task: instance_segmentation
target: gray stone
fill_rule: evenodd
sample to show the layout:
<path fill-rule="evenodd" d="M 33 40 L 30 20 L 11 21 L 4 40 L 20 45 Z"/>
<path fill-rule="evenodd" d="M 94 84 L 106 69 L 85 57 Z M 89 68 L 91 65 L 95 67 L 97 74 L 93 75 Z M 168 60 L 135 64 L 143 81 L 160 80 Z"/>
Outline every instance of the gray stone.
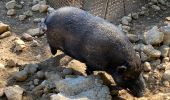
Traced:
<path fill-rule="evenodd" d="M 16 85 L 14 86 L 10 86 L 5 88 L 4 91 L 6 96 L 8 100 L 22 100 L 22 96 L 23 92 L 24 92 L 22 88 Z"/>
<path fill-rule="evenodd" d="M 169 50 L 170 50 L 169 46 L 163 45 L 159 48 L 159 49 L 161 53 L 162 58 L 163 57 L 167 57 L 169 54 Z"/>
<path fill-rule="evenodd" d="M 40 45 L 38 42 L 39 41 L 33 40 L 31 44 L 31 47 L 36 47 Z"/>
<path fill-rule="evenodd" d="M 131 27 L 127 26 L 128 25 L 123 25 L 122 28 L 124 30 L 130 31 Z"/>
<path fill-rule="evenodd" d="M 156 67 L 161 64 L 161 60 L 159 59 L 151 61 L 150 62 L 150 63 L 152 67 Z"/>
<path fill-rule="evenodd" d="M 37 72 L 37 76 L 39 79 L 43 79 L 44 77 L 44 72 L 43 71 L 39 71 Z"/>
<path fill-rule="evenodd" d="M 160 31 L 164 33 L 164 38 L 163 43 L 166 45 L 170 45 L 170 26 L 164 26 L 160 28 Z"/>
<path fill-rule="evenodd" d="M 151 66 L 149 62 L 145 62 L 144 65 L 144 71 L 148 72 L 151 71 Z"/>
<path fill-rule="evenodd" d="M 43 18 L 36 18 L 32 21 L 36 23 L 42 22 L 41 21 L 41 19 Z"/>
<path fill-rule="evenodd" d="M 151 57 L 155 58 L 159 58 L 161 56 L 161 52 L 159 50 L 153 49 L 155 48 L 151 45 L 144 45 L 142 48 L 144 53 L 148 55 L 148 57 L 149 57 L 153 58 Z"/>
<path fill-rule="evenodd" d="M 150 6 L 156 11 L 158 11 L 162 9 L 160 7 L 156 5 L 155 5 Z"/>
<path fill-rule="evenodd" d="M 136 20 L 139 18 L 139 14 L 137 13 L 132 13 L 132 18 Z"/>
<path fill-rule="evenodd" d="M 166 1 L 164 0 L 158 0 L 159 3 L 163 5 L 166 5 Z"/>
<path fill-rule="evenodd" d="M 63 70 L 63 74 L 66 75 L 71 75 L 73 71 L 71 68 L 66 68 Z"/>
<path fill-rule="evenodd" d="M 55 95 L 53 95 L 49 98 L 52 100 L 74 100 L 72 99 L 77 100 L 111 100 L 110 92 L 109 91 L 108 87 L 102 85 L 102 81 L 99 79 L 91 76 L 89 77 L 85 77 L 87 78 L 80 76 L 76 77 L 78 78 L 67 78 L 56 83 L 56 87 L 59 91 L 59 94 Z M 83 97 L 85 98 L 82 98 Z"/>
<path fill-rule="evenodd" d="M 24 70 L 29 74 L 33 74 L 37 71 L 38 65 L 36 64 L 29 64 L 25 66 Z"/>
<path fill-rule="evenodd" d="M 151 0 L 151 1 L 153 4 L 158 3 L 158 0 Z"/>
<path fill-rule="evenodd" d="M 45 78 L 49 81 L 56 82 L 62 79 L 62 77 L 61 73 L 60 73 L 56 71 L 54 72 L 45 72 Z"/>
<path fill-rule="evenodd" d="M 26 19 L 26 15 L 19 15 L 19 20 L 22 21 Z"/>
<path fill-rule="evenodd" d="M 14 9 L 10 9 L 7 11 L 7 15 L 10 16 L 16 15 L 16 10 Z"/>
<path fill-rule="evenodd" d="M 135 42 L 139 40 L 138 36 L 134 34 L 127 34 L 127 36 L 131 42 Z"/>
<path fill-rule="evenodd" d="M 40 4 L 34 4 L 36 5 L 32 6 L 31 10 L 32 8 L 32 11 L 39 11 L 40 7 Z"/>
<path fill-rule="evenodd" d="M 154 26 L 152 29 L 144 33 L 144 41 L 148 44 L 157 45 L 155 44 L 160 44 L 162 41 L 163 43 L 164 35 L 162 32 L 160 32 L 157 26 Z"/>
<path fill-rule="evenodd" d="M 40 35 L 39 30 L 39 28 L 35 28 L 33 29 L 28 29 L 26 33 L 30 34 L 32 36 L 36 36 Z"/>
<path fill-rule="evenodd" d="M 141 61 L 147 61 L 148 57 L 144 52 L 141 52 Z"/>
<path fill-rule="evenodd" d="M 33 80 L 34 85 L 38 85 L 39 83 L 39 79 L 34 79 L 34 82 Z"/>
<path fill-rule="evenodd" d="M 121 23 L 124 25 L 129 25 L 129 24 L 132 20 L 132 18 L 128 16 L 126 16 L 121 19 Z"/>
<path fill-rule="evenodd" d="M 33 16 L 33 14 L 31 10 L 27 10 L 29 11 L 24 12 L 24 16 L 25 14 L 28 18 L 29 17 Z"/>
<path fill-rule="evenodd" d="M 16 5 L 16 1 L 14 0 L 10 0 L 12 1 L 7 2 L 5 6 L 6 6 L 7 9 L 14 9 Z"/>
<path fill-rule="evenodd" d="M 20 71 L 14 75 L 14 77 L 16 81 L 21 81 L 19 82 L 24 81 L 27 79 L 28 75 L 28 74 L 25 70 L 21 70 L 23 71 Z"/>

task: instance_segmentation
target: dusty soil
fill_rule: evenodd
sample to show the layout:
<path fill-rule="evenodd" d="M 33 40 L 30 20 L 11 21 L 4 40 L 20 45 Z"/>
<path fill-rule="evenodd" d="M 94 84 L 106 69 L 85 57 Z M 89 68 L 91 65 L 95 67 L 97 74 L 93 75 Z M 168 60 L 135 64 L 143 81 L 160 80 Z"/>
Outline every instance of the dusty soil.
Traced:
<path fill-rule="evenodd" d="M 0 21 L 9 25 L 10 25 L 13 35 L 9 37 L 0 40 L 0 63 L 6 65 L 7 60 L 12 59 L 17 63 L 17 66 L 12 68 L 7 67 L 6 69 L 0 69 L 0 87 L 4 87 L 10 85 L 17 84 L 29 91 L 29 87 L 25 84 L 30 81 L 34 79 L 34 76 L 30 77 L 27 81 L 23 82 L 14 83 L 14 81 L 10 80 L 13 75 L 20 70 L 22 70 L 25 64 L 37 63 L 40 65 L 42 70 L 50 71 L 53 70 L 58 70 L 57 66 L 66 65 L 67 67 L 68 61 L 69 63 L 72 59 L 63 55 L 59 52 L 57 56 L 53 58 L 50 52 L 46 39 L 46 37 L 44 36 L 38 38 L 34 37 L 34 38 L 40 45 L 36 47 L 32 47 L 30 46 L 31 42 L 25 42 L 27 46 L 27 47 L 23 52 L 19 54 L 12 52 L 11 48 L 12 48 L 14 43 L 13 42 L 16 36 L 17 37 L 21 37 L 23 33 L 32 28 L 36 28 L 38 27 L 37 23 L 34 23 L 33 20 L 35 18 L 42 18 L 46 16 L 46 13 L 33 12 L 33 16 L 23 21 L 19 21 L 17 16 L 28 10 L 30 10 L 32 5 L 30 0 L 23 0 L 25 5 L 22 9 L 17 9 L 17 15 L 15 16 L 10 17 L 6 15 L 7 10 L 6 9 L 4 5 L 7 2 L 11 0 L 1 0 L 0 3 Z M 165 11 L 161 11 L 157 13 L 151 11 L 148 16 L 141 17 L 137 20 L 134 20 L 132 25 L 134 30 L 131 32 L 135 34 L 138 33 L 142 33 L 149 28 L 156 25 L 163 25 L 164 23 L 165 18 L 170 15 L 170 8 L 169 8 Z M 146 96 L 151 99 L 152 95 L 156 93 L 169 93 L 170 89 L 168 88 L 158 86 L 155 90 L 151 90 L 151 92 Z M 123 93 L 118 96 L 113 96 L 113 99 L 118 99 L 122 100 L 127 99 L 134 99 L 131 95 L 126 92 L 124 93 Z M 80 68 L 73 68 L 78 70 L 82 73 L 85 74 L 84 72 L 85 68 L 84 68 L 78 67 Z M 77 63 L 77 62 L 72 62 L 77 64 L 77 66 L 82 66 Z M 5 100 L 6 98 L 5 97 L 1 98 L 0 99 L 1 100 Z M 76 71 L 75 74 L 79 74 Z"/>

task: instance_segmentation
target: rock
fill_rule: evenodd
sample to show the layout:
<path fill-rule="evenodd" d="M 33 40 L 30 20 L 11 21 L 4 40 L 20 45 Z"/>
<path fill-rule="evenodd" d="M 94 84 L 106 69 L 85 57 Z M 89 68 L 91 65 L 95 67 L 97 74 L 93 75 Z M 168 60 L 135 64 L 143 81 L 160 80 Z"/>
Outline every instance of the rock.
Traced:
<path fill-rule="evenodd" d="M 169 53 L 170 48 L 168 47 L 170 46 L 162 45 L 159 49 L 161 53 L 162 58 L 163 57 L 167 57 Z"/>
<path fill-rule="evenodd" d="M 40 5 L 39 10 L 40 13 L 47 12 L 48 6 L 49 5 Z"/>
<path fill-rule="evenodd" d="M 46 5 L 46 0 L 40 0 L 39 3 L 41 5 Z"/>
<path fill-rule="evenodd" d="M 22 88 L 18 86 L 8 86 L 10 87 L 6 87 L 4 91 L 6 96 L 8 100 L 22 100 L 22 96 L 23 92 L 24 92 Z"/>
<path fill-rule="evenodd" d="M 0 35 L 0 39 L 1 39 L 11 36 L 13 34 L 9 31 L 5 32 L 4 33 Z"/>
<path fill-rule="evenodd" d="M 151 1 L 153 4 L 158 3 L 158 0 L 151 0 Z"/>
<path fill-rule="evenodd" d="M 155 5 L 150 6 L 156 11 L 158 11 L 162 9 L 160 7 L 156 5 Z"/>
<path fill-rule="evenodd" d="M 78 78 L 67 78 L 56 83 L 56 88 L 60 89 L 59 90 L 59 93 L 56 95 L 51 96 L 50 99 L 53 100 L 70 100 L 68 99 L 73 100 L 111 100 L 110 92 L 109 91 L 108 87 L 102 85 L 101 83 L 102 83 L 100 79 L 92 77 L 87 77 L 87 78 L 80 76 L 76 77 Z"/>
<path fill-rule="evenodd" d="M 63 74 L 66 75 L 71 75 L 73 71 L 71 68 L 67 68 L 63 70 Z"/>
<path fill-rule="evenodd" d="M 0 64 L 0 69 L 5 69 L 5 65 L 1 63 Z"/>
<path fill-rule="evenodd" d="M 168 57 L 166 57 L 162 59 L 162 63 L 166 63 L 170 61 L 170 58 Z"/>
<path fill-rule="evenodd" d="M 166 17 L 166 20 L 170 21 L 170 17 Z M 167 26 L 166 25 L 166 27 L 167 27 Z"/>
<path fill-rule="evenodd" d="M 24 33 L 22 36 L 23 39 L 27 41 L 32 41 L 33 39 L 33 38 L 30 34 Z"/>
<path fill-rule="evenodd" d="M 28 74 L 25 70 L 21 70 L 23 71 L 20 71 L 14 75 L 14 77 L 16 81 L 20 81 L 21 82 L 26 80 L 28 76 Z"/>
<path fill-rule="evenodd" d="M 10 28 L 9 25 L 5 24 L 1 22 L 0 23 L 0 35 L 5 32 L 9 31 Z"/>
<path fill-rule="evenodd" d="M 167 81 L 163 81 L 163 85 L 166 87 L 169 87 L 170 85 L 170 83 Z"/>
<path fill-rule="evenodd" d="M 39 83 L 39 79 L 34 79 L 33 83 L 34 81 L 34 85 L 38 85 Z"/>
<path fill-rule="evenodd" d="M 150 62 L 151 66 L 154 67 L 155 67 L 161 64 L 161 60 L 159 59 L 151 61 Z"/>
<path fill-rule="evenodd" d="M 31 44 L 31 47 L 35 47 L 39 46 L 39 45 L 38 41 L 34 40 L 33 40 Z"/>
<path fill-rule="evenodd" d="M 27 30 L 26 34 L 27 33 L 30 34 L 32 36 L 36 36 L 40 35 L 39 30 L 39 28 L 34 28 L 36 29 L 31 29 Z"/>
<path fill-rule="evenodd" d="M 129 22 L 133 21 L 132 20 L 132 18 L 128 16 L 126 16 L 121 19 L 121 23 L 124 25 L 129 25 Z"/>
<path fill-rule="evenodd" d="M 166 81 L 170 82 L 170 70 L 166 70 L 163 75 L 162 78 L 165 82 Z"/>
<path fill-rule="evenodd" d="M 43 18 L 36 18 L 32 21 L 36 23 L 42 22 L 41 21 L 41 19 Z"/>
<path fill-rule="evenodd" d="M 45 78 L 49 81 L 56 82 L 62 79 L 62 75 L 58 72 L 57 71 L 53 72 L 45 72 Z"/>
<path fill-rule="evenodd" d="M 48 13 L 49 14 L 55 11 L 55 9 L 51 7 L 48 7 L 47 11 Z"/>
<path fill-rule="evenodd" d="M 28 10 L 29 11 L 24 12 L 24 16 L 25 15 L 28 17 L 34 16 L 33 15 L 32 11 Z"/>
<path fill-rule="evenodd" d="M 7 62 L 7 65 L 5 66 L 11 67 L 15 67 L 16 65 L 15 61 L 13 59 L 9 59 Z"/>
<path fill-rule="evenodd" d="M 165 0 L 158 0 L 159 3 L 163 5 L 167 5 L 166 4 Z"/>
<path fill-rule="evenodd" d="M 37 71 L 38 65 L 36 64 L 29 64 L 25 66 L 24 70 L 29 74 L 33 74 Z"/>
<path fill-rule="evenodd" d="M 19 20 L 21 21 L 25 20 L 27 16 L 25 15 L 19 15 Z"/>
<path fill-rule="evenodd" d="M 0 88 L 0 96 L 1 98 L 4 94 L 4 88 Z"/>
<path fill-rule="evenodd" d="M 5 6 L 6 6 L 7 9 L 14 9 L 16 5 L 16 1 L 14 0 L 10 0 L 12 1 L 7 2 Z"/>
<path fill-rule="evenodd" d="M 154 49 L 152 45 L 145 45 L 141 48 L 143 48 L 143 52 L 149 56 L 149 57 L 154 58 L 159 58 L 161 56 L 161 52 L 158 50 Z"/>
<path fill-rule="evenodd" d="M 36 5 L 32 6 L 31 10 L 32 8 L 32 11 L 39 11 L 40 7 L 40 4 L 34 4 Z"/>
<path fill-rule="evenodd" d="M 145 62 L 144 65 L 144 71 L 147 72 L 151 71 L 151 66 L 149 62 Z"/>
<path fill-rule="evenodd" d="M 141 52 L 141 61 L 143 61 L 143 62 L 147 60 L 148 58 L 148 56 L 143 52 Z"/>
<path fill-rule="evenodd" d="M 130 31 L 131 28 L 129 26 L 123 25 L 122 28 L 124 30 Z"/>
<path fill-rule="evenodd" d="M 7 11 L 7 15 L 10 16 L 16 15 L 16 10 L 14 9 L 10 9 Z"/>
<path fill-rule="evenodd" d="M 136 20 L 139 18 L 139 14 L 137 13 L 132 13 L 132 18 Z"/>
<path fill-rule="evenodd" d="M 56 88 L 61 92 L 67 95 L 72 96 L 77 94 L 81 92 L 82 91 L 87 90 L 93 87 L 94 85 L 93 81 L 95 81 L 90 78 L 86 78 L 81 76 L 76 77 L 78 78 L 68 78 L 61 80 L 58 82 L 56 82 Z"/>
<path fill-rule="evenodd" d="M 160 30 L 160 31 L 164 33 L 164 35 L 163 44 L 168 45 L 170 45 L 170 26 L 163 26 L 165 27 L 161 27 Z"/>
<path fill-rule="evenodd" d="M 43 79 L 44 77 L 44 72 L 43 71 L 39 71 L 37 72 L 37 76 L 39 79 Z"/>
<path fill-rule="evenodd" d="M 159 30 L 157 26 L 154 26 L 152 29 L 144 33 L 144 40 L 146 44 L 156 45 L 161 43 L 162 41 L 163 43 L 164 35 L 161 31 L 160 33 Z"/>
<path fill-rule="evenodd" d="M 137 35 L 133 34 L 127 34 L 127 36 L 132 43 L 137 42 L 139 39 Z"/>
<path fill-rule="evenodd" d="M 20 39 L 16 39 L 14 43 L 15 43 L 14 52 L 23 51 L 23 49 L 27 48 L 26 47 L 25 42 Z"/>

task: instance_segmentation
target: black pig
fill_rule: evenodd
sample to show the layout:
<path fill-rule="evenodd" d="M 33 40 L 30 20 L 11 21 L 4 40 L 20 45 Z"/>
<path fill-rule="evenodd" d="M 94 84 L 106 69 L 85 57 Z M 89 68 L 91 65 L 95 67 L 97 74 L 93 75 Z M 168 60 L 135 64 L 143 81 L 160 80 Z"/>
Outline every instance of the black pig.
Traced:
<path fill-rule="evenodd" d="M 118 29 L 117 27 L 110 23 L 99 17 L 96 17 L 89 13 L 80 9 L 72 7 L 64 7 L 59 9 L 58 9 L 52 13 L 47 16 L 44 21 L 41 22 L 40 26 L 40 30 L 46 33 L 48 42 L 51 49 L 52 54 L 56 54 L 57 50 L 62 50 L 66 54 L 86 64 L 87 66 L 87 70 L 90 71 L 99 70 L 103 70 L 111 74 L 116 82 L 118 86 L 128 89 L 136 96 L 142 96 L 144 92 L 145 87 L 145 83 L 141 74 L 142 70 L 140 59 L 137 55 L 130 42 L 123 32 Z"/>

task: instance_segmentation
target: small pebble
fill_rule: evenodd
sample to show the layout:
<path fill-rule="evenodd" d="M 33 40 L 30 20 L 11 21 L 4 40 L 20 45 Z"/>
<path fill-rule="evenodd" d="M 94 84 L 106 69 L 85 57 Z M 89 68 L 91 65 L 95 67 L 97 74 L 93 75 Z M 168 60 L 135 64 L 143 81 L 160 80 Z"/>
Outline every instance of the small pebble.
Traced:
<path fill-rule="evenodd" d="M 20 81 L 21 82 L 26 80 L 28 76 L 26 71 L 24 70 L 20 71 L 19 72 L 15 74 L 14 79 L 15 77 L 16 81 Z"/>
<path fill-rule="evenodd" d="M 7 12 L 8 17 L 9 16 L 12 16 L 16 14 L 16 10 L 14 9 L 9 9 Z"/>
<path fill-rule="evenodd" d="M 39 83 L 39 79 L 34 79 L 34 85 L 38 85 Z"/>
<path fill-rule="evenodd" d="M 45 78 L 44 77 L 44 72 L 42 71 L 38 71 L 37 73 L 37 77 L 41 79 Z"/>
<path fill-rule="evenodd" d="M 151 71 L 151 66 L 149 62 L 145 62 L 144 65 L 144 71 L 148 72 Z"/>

